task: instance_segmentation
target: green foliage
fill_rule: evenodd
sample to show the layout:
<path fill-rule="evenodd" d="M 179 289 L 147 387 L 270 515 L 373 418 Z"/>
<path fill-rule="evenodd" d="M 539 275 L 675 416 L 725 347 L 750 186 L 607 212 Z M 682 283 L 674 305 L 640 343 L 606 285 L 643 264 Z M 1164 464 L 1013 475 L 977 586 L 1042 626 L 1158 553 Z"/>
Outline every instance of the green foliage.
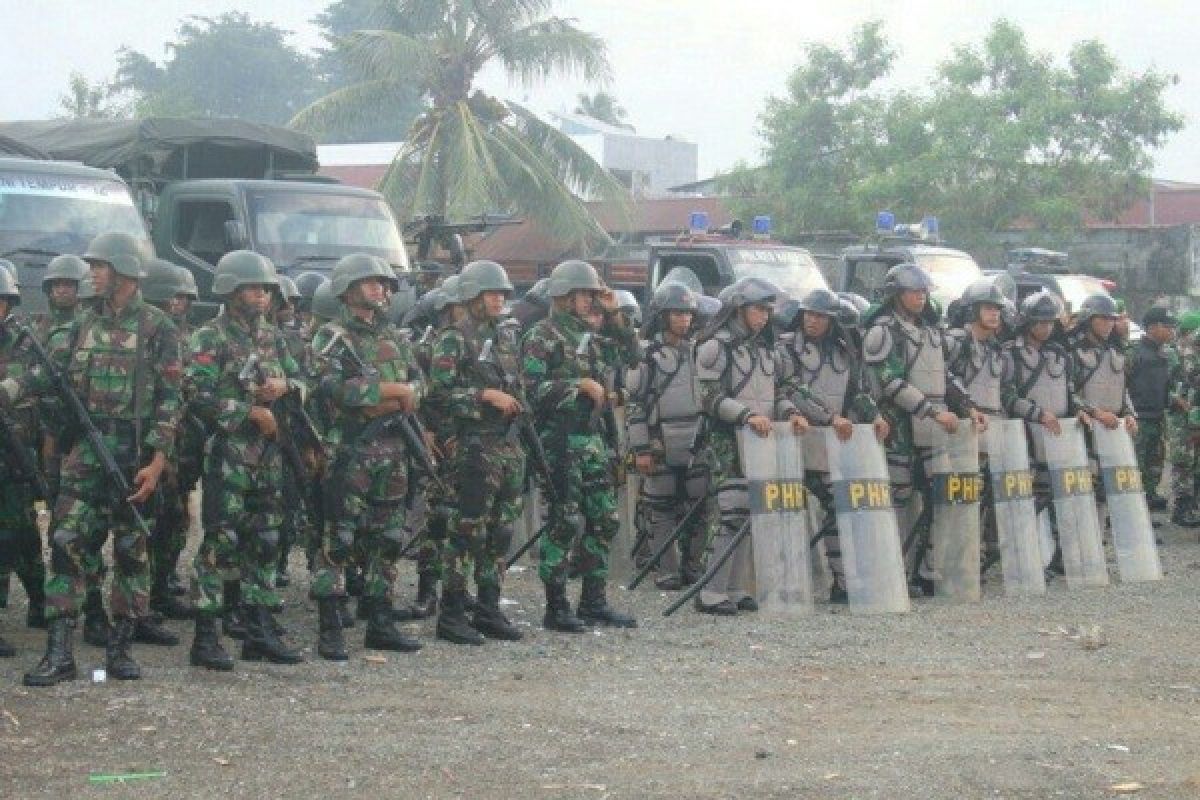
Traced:
<path fill-rule="evenodd" d="M 1023 32 L 1009 21 L 998 20 L 980 44 L 959 46 L 937 69 L 930 91 L 921 94 L 881 88 L 896 56 L 877 21 L 859 27 L 845 51 L 814 44 L 790 78 L 786 96 L 770 98 L 760 120 L 765 143 L 765 165 L 756 171 L 742 166 L 726 177 L 726 184 L 767 198 L 784 234 L 818 230 L 867 230 L 877 209 L 890 208 L 903 220 L 935 213 L 959 242 L 1022 222 L 1057 231 L 1080 225 L 1086 213 L 1112 218 L 1148 189 L 1153 150 L 1183 126 L 1181 117 L 1165 107 L 1163 94 L 1177 78 L 1153 70 L 1129 75 L 1100 41 L 1075 43 L 1064 64 L 1030 49 Z M 746 201 L 741 213 L 764 210 L 761 201 Z"/>
<path fill-rule="evenodd" d="M 616 99 L 613 95 L 603 91 L 599 91 L 592 94 L 582 93 L 577 95 L 577 103 L 574 113 L 589 117 L 598 121 L 633 131 L 634 127 L 624 121 L 627 116 L 627 111 Z"/>
<path fill-rule="evenodd" d="M 228 12 L 215 17 L 189 16 L 179 26 L 176 41 L 167 44 L 168 57 L 161 65 L 140 52 L 122 48 L 118 53 L 116 88 L 135 94 L 134 109 L 138 116 L 169 115 L 216 117 L 227 116 L 274 124 L 283 124 L 317 94 L 312 59 L 286 43 L 286 32 L 269 23 L 255 23 L 243 12 Z"/>
<path fill-rule="evenodd" d="M 90 119 L 118 118 L 127 116 L 127 110 L 116 100 L 114 87 L 110 84 L 102 82 L 91 83 L 80 72 L 72 72 L 69 78 L 67 92 L 59 97 L 59 102 L 62 118 Z"/>
<path fill-rule="evenodd" d="M 609 71 L 602 39 L 576 28 L 574 21 L 546 15 L 554 4 L 548 0 L 494 0 L 485 4 L 468 0 L 388 0 L 369 9 L 374 27 L 352 31 L 337 39 L 338 51 L 363 78 L 314 102 L 295 116 L 290 124 L 305 130 L 320 130 L 341 117 L 357 118 L 371 111 L 368 98 L 391 91 L 414 90 L 428 103 L 407 132 L 406 143 L 379 186 L 404 220 L 423 213 L 458 218 L 485 213 L 508 212 L 536 219 L 551 233 L 575 244 L 607 238 L 574 194 L 627 203 L 625 189 L 568 138 L 518 105 L 493 98 L 473 87 L 479 72 L 497 62 L 510 76 L 527 85 L 554 76 L 578 75 L 587 80 L 607 80 Z"/>

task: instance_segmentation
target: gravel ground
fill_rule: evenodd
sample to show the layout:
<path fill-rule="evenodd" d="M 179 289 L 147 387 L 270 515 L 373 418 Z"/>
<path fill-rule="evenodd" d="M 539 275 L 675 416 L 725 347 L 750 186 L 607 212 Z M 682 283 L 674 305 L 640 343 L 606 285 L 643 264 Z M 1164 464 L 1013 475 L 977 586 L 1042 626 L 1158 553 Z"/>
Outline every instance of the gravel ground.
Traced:
<path fill-rule="evenodd" d="M 637 612 L 640 630 L 567 636 L 540 630 L 541 588 L 528 568 L 512 575 L 506 587 L 510 615 L 527 627 L 526 641 L 465 649 L 434 641 L 431 623 L 411 627 L 427 641 L 421 653 L 366 661 L 361 626 L 348 632 L 352 659 L 342 666 L 314 659 L 315 617 L 298 557 L 283 620 L 311 658 L 299 668 L 239 663 L 234 673 L 217 674 L 186 666 L 189 624 L 169 623 L 186 638 L 179 648 L 136 647 L 147 677 L 138 683 L 79 681 L 36 692 L 20 686 L 20 673 L 40 656 L 44 635 L 15 627 L 25 605 L 19 589 L 3 617 L 5 634 L 22 652 L 0 663 L 0 797 L 373 797 L 692 798 L 744 797 L 1097 798 L 1129 792 L 1148 798 L 1200 797 L 1200 625 L 1197 621 L 1200 557 L 1196 534 L 1165 525 L 1164 582 L 1070 592 L 1057 580 L 1042 599 L 1005 599 L 993 578 L 978 605 L 919 600 L 910 615 L 866 617 L 821 605 L 807 617 L 717 619 L 685 610 L 667 620 L 659 614 L 670 598 L 654 589 L 612 592 L 616 604 Z M 90 774 L 165 771 L 166 776 L 117 785 L 89 785 Z M 82 670 L 102 664 L 102 651 L 80 644 L 76 652 Z M 410 596 L 414 579 L 408 565 L 404 581 Z"/>

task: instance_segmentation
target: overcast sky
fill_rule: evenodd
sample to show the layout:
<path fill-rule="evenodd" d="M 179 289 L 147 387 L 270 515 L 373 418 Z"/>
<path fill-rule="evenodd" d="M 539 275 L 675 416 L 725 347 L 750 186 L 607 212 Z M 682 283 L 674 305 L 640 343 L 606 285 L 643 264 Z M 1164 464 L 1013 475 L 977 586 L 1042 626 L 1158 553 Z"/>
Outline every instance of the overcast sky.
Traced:
<path fill-rule="evenodd" d="M 930 79 L 934 65 L 946 58 L 955 44 L 978 42 L 996 16 L 1007 16 L 1023 27 L 1034 47 L 1063 57 L 1073 42 L 1094 37 L 1104 41 L 1128 70 L 1153 68 L 1177 74 L 1182 81 L 1168 93 L 1169 106 L 1185 115 L 1189 124 L 1157 157 L 1156 177 L 1200 181 L 1200 68 L 1197 5 L 1179 0 L 1119 2 L 1104 0 L 1022 0 L 954 2 L 940 0 L 809 2 L 801 0 L 561 0 L 556 11 L 606 39 L 615 77 L 609 89 L 629 111 L 629 121 L 645 136 L 675 135 L 698 143 L 702 177 L 742 159 L 758 162 L 761 145 L 755 130 L 765 97 L 780 93 L 806 42 L 844 43 L 856 25 L 870 18 L 883 18 L 900 56 L 892 81 L 914 89 Z M 325 0 L 258 0 L 252 4 L 209 0 L 0 0 L 0 119 L 51 117 L 73 69 L 94 80 L 110 78 L 115 68 L 114 51 L 123 44 L 160 59 L 182 16 L 250 8 L 254 19 L 269 20 L 290 31 L 295 45 L 308 49 L 320 43 L 310 19 L 326 5 Z M 508 85 L 498 74 L 487 74 L 483 87 L 544 110 L 571 110 L 576 93 L 590 88 L 565 80 L 529 91 Z"/>

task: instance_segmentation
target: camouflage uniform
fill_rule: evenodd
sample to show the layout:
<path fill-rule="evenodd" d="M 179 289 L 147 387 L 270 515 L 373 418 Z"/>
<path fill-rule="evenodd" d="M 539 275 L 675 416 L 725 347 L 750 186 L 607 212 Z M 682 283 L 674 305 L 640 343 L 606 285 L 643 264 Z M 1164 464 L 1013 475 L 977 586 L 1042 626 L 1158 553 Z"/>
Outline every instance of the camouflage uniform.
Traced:
<path fill-rule="evenodd" d="M 1173 345 L 1160 345 L 1145 335 L 1132 349 L 1128 361 L 1129 366 L 1128 383 L 1139 426 L 1135 441 L 1139 469 L 1142 475 L 1148 502 L 1161 497 L 1158 493 L 1166 458 L 1168 414 L 1176 410 L 1179 398 L 1176 392 L 1183 381 L 1182 359 Z"/>

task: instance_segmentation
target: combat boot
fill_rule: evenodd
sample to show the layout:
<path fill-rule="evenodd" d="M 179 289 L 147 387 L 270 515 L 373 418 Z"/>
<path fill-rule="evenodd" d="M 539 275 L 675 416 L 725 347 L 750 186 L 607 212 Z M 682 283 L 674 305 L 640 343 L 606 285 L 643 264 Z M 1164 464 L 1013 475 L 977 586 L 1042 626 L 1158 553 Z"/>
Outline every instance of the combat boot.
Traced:
<path fill-rule="evenodd" d="M 477 606 L 472 621 L 472 626 L 481 633 L 490 638 L 511 641 L 520 641 L 523 637 L 521 631 L 516 628 L 499 609 L 500 590 L 498 586 L 487 586 L 479 589 Z"/>
<path fill-rule="evenodd" d="M 437 578 L 435 573 L 426 571 L 419 573 L 418 578 L 416 605 L 422 619 L 433 617 L 437 612 L 438 601 L 437 594 Z"/>
<path fill-rule="evenodd" d="M 137 618 L 134 628 L 133 641 L 141 643 L 162 646 L 177 646 L 180 642 L 179 636 L 163 625 L 158 615 L 153 613 Z"/>
<path fill-rule="evenodd" d="M 191 665 L 219 671 L 231 671 L 234 667 L 233 657 L 222 647 L 218 634 L 215 615 L 206 613 L 196 613 L 195 618 L 195 628 L 194 637 L 189 656 Z"/>
<path fill-rule="evenodd" d="M 246 621 L 244 617 L 240 600 L 240 581 L 223 581 L 222 591 L 223 595 L 222 603 L 223 607 L 222 622 L 223 633 L 234 640 L 244 640 L 246 636 Z"/>
<path fill-rule="evenodd" d="M 194 611 L 191 606 L 171 593 L 168 584 L 168 575 L 164 573 L 155 577 L 150 593 L 149 606 L 155 612 L 168 619 L 177 620 L 191 619 Z"/>
<path fill-rule="evenodd" d="M 45 614 L 45 568 L 38 562 L 33 570 L 19 575 L 27 594 L 28 604 L 26 619 L 26 626 L 32 628 L 45 629 L 47 625 Z"/>
<path fill-rule="evenodd" d="M 1172 523 L 1178 526 L 1191 528 L 1200 527 L 1200 512 L 1198 512 L 1194 498 L 1190 496 L 1177 498 L 1171 518 Z"/>
<path fill-rule="evenodd" d="M 107 673 L 109 677 L 119 680 L 136 680 L 141 678 L 141 671 L 139 666 L 132 656 L 131 645 L 137 625 L 137 621 L 129 617 L 118 617 L 115 622 L 110 633 L 105 655 Z"/>
<path fill-rule="evenodd" d="M 453 591 L 444 587 L 441 606 L 436 625 L 436 637 L 455 644 L 468 645 L 483 645 L 484 636 L 470 624 L 466 616 L 465 605 L 466 591 Z"/>
<path fill-rule="evenodd" d="M 106 647 L 112 632 L 111 624 L 103 606 L 101 594 L 99 589 L 89 589 L 85 595 L 83 638 L 87 644 L 97 647 Z"/>
<path fill-rule="evenodd" d="M 302 663 L 304 659 L 300 652 L 289 647 L 280 637 L 276 631 L 275 622 L 268 608 L 264 606 L 243 606 L 243 616 L 246 625 L 245 638 L 242 645 L 241 659 L 245 661 L 257 661 L 266 660 L 272 663 L 289 665 Z"/>
<path fill-rule="evenodd" d="M 348 655 L 345 645 L 338 605 L 340 598 L 336 597 L 322 597 L 317 600 L 319 628 L 317 650 L 319 656 L 324 659 L 334 661 L 348 661 Z"/>
<path fill-rule="evenodd" d="M 577 613 L 580 620 L 593 625 L 626 628 L 637 628 L 637 622 L 635 618 L 617 611 L 607 604 L 605 588 L 605 579 L 597 577 L 585 577 L 582 582 L 581 597 Z"/>
<path fill-rule="evenodd" d="M 1146 497 L 1148 510 L 1152 512 L 1159 512 L 1166 511 L 1168 507 L 1168 501 L 1156 492 L 1146 491 Z"/>
<path fill-rule="evenodd" d="M 546 599 L 546 608 L 543 620 L 543 627 L 549 630 L 568 633 L 583 633 L 589 631 L 589 626 L 572 612 L 569 602 L 566 596 L 565 587 L 560 584 L 545 583 Z"/>
<path fill-rule="evenodd" d="M 57 617 L 48 624 L 47 648 L 44 656 L 35 668 L 24 674 L 23 679 L 24 685 L 34 687 L 46 687 L 53 686 L 63 681 L 76 679 L 77 670 L 72 650 L 72 635 L 76 620 L 65 617 Z"/>
<path fill-rule="evenodd" d="M 385 598 L 369 598 L 365 596 L 359 600 L 360 606 L 366 602 L 368 610 L 367 626 L 364 638 L 364 648 L 400 652 L 416 652 L 422 648 L 421 642 L 404 634 L 397 628 L 389 601 Z"/>
<path fill-rule="evenodd" d="M 339 596 L 337 604 L 338 614 L 341 621 L 341 626 L 343 630 L 354 628 L 356 624 L 355 616 L 349 605 L 349 598 L 346 596 Z"/>

